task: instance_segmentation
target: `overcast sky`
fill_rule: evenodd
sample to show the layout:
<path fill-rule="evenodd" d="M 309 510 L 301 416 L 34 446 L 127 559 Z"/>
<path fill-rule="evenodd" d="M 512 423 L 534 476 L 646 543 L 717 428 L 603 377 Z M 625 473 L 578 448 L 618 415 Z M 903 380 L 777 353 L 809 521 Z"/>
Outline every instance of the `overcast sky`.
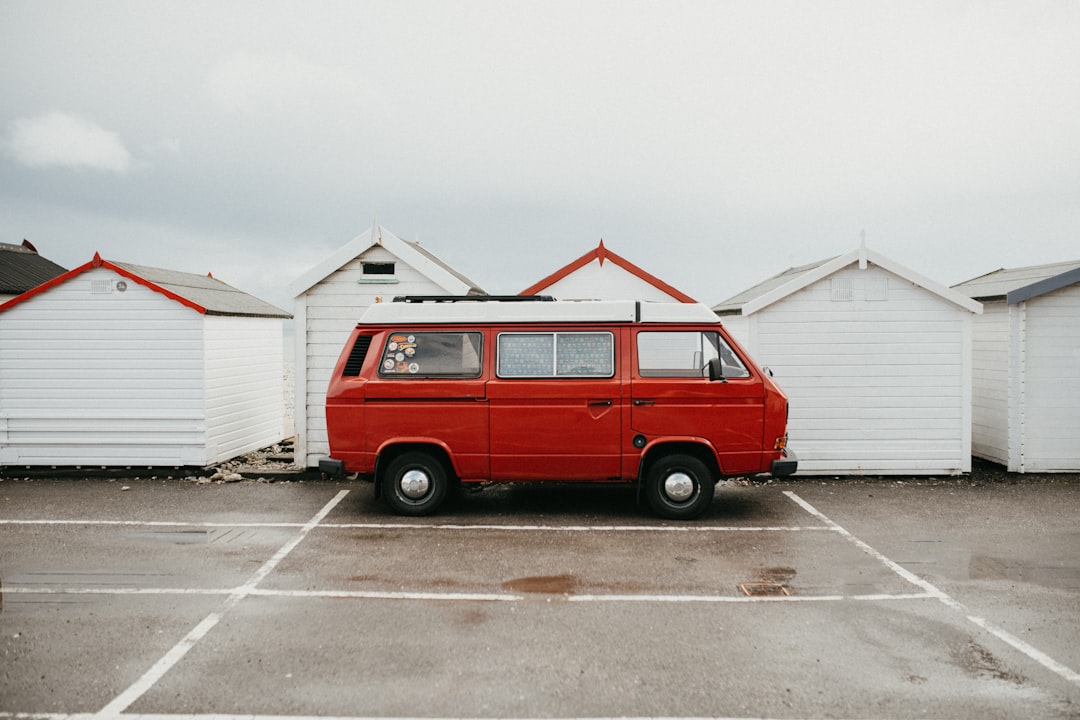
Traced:
<path fill-rule="evenodd" d="M 419 242 L 490 293 L 516 293 L 605 241 L 607 247 L 704 303 L 715 304 L 780 271 L 856 249 L 864 230 L 868 247 L 938 282 L 950 285 L 998 268 L 1080 259 L 1080 2 L 875 2 L 705 2 L 473 1 L 431 2 L 64 2 L 0 1 L 0 242 L 32 241 L 43 255 L 71 269 L 94 256 L 214 276 L 291 311 L 290 282 L 377 221 L 402 238 Z"/>

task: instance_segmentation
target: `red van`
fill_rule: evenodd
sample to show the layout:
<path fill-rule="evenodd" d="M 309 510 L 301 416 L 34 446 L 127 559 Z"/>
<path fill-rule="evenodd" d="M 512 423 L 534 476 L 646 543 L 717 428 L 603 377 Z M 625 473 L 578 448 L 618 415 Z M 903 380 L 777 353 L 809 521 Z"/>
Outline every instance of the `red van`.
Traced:
<path fill-rule="evenodd" d="M 438 509 L 452 483 L 556 481 L 636 483 L 656 514 L 673 519 L 695 519 L 711 505 L 715 484 L 720 478 L 768 473 L 778 477 L 795 473 L 798 463 L 786 448 L 787 398 L 771 378 L 726 333 L 717 316 L 704 305 L 623 301 L 562 301 L 533 297 L 447 297 L 411 296 L 369 307 L 341 353 L 327 390 L 326 413 L 331 456 L 319 463 L 323 474 L 357 473 L 375 481 L 375 492 L 400 514 L 427 515 Z"/>

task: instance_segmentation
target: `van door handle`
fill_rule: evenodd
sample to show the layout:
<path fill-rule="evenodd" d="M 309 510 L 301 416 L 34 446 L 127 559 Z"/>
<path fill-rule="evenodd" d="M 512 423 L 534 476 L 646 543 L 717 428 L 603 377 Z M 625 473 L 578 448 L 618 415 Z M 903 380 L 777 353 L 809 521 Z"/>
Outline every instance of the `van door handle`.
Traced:
<path fill-rule="evenodd" d="M 609 399 L 607 400 L 595 400 L 589 401 L 588 405 L 591 407 L 609 407 L 613 405 L 613 401 Z"/>
<path fill-rule="evenodd" d="M 652 399 L 640 399 L 632 401 L 635 406 L 650 406 L 655 405 L 656 401 Z"/>

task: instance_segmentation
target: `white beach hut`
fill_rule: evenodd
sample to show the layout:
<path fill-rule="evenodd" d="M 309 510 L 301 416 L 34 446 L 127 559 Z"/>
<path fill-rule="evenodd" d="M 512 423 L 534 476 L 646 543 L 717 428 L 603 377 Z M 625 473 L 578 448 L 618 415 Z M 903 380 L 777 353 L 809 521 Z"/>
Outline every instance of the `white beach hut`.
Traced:
<path fill-rule="evenodd" d="M 974 376 L 973 455 L 1005 465 L 1011 472 L 1080 472 L 1080 284 L 1080 261 L 1072 262 L 999 270 L 957 285 L 954 289 L 984 304 L 985 312 L 974 324 Z"/>
<path fill-rule="evenodd" d="M 104 260 L 98 254 L 90 261 L 0 305 L 0 464 L 34 466 L 205 466 L 282 441 L 284 421 L 283 374 L 283 321 L 289 314 L 213 278 Z"/>
<path fill-rule="evenodd" d="M 598 247 L 588 252 L 521 292 L 520 295 L 550 295 L 562 300 L 594 299 L 611 300 L 641 300 L 645 301 L 695 303 L 694 299 L 608 249 L 601 240 Z"/>
<path fill-rule="evenodd" d="M 375 223 L 371 229 L 355 238 L 298 278 L 291 286 L 294 297 L 295 331 L 295 463 L 316 467 L 320 458 L 329 455 L 325 416 L 325 396 L 331 373 L 346 341 L 366 307 L 404 295 L 453 295 L 484 294 L 475 284 L 451 268 L 416 242 L 407 242 Z"/>
<path fill-rule="evenodd" d="M 800 475 L 873 475 L 962 473 L 971 470 L 972 317 L 982 311 L 979 303 L 903 267 L 863 246 L 849 254 L 785 271 L 713 308 L 758 362 L 770 368 L 790 399 L 790 447 L 798 454 Z"/>

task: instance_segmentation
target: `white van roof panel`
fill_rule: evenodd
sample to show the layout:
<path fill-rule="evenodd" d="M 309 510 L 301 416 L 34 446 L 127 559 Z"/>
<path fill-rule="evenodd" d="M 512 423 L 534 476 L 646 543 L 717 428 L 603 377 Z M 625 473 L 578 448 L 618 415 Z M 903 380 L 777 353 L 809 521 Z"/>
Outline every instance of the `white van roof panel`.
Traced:
<path fill-rule="evenodd" d="M 720 323 L 718 316 L 704 304 L 695 303 L 640 302 L 624 300 L 611 301 L 546 301 L 524 302 L 483 301 L 443 302 L 402 302 L 378 303 L 367 308 L 360 320 L 360 324 L 442 324 L 477 323 L 486 324 L 540 322 L 596 323 L 601 322 L 684 323 Z"/>

